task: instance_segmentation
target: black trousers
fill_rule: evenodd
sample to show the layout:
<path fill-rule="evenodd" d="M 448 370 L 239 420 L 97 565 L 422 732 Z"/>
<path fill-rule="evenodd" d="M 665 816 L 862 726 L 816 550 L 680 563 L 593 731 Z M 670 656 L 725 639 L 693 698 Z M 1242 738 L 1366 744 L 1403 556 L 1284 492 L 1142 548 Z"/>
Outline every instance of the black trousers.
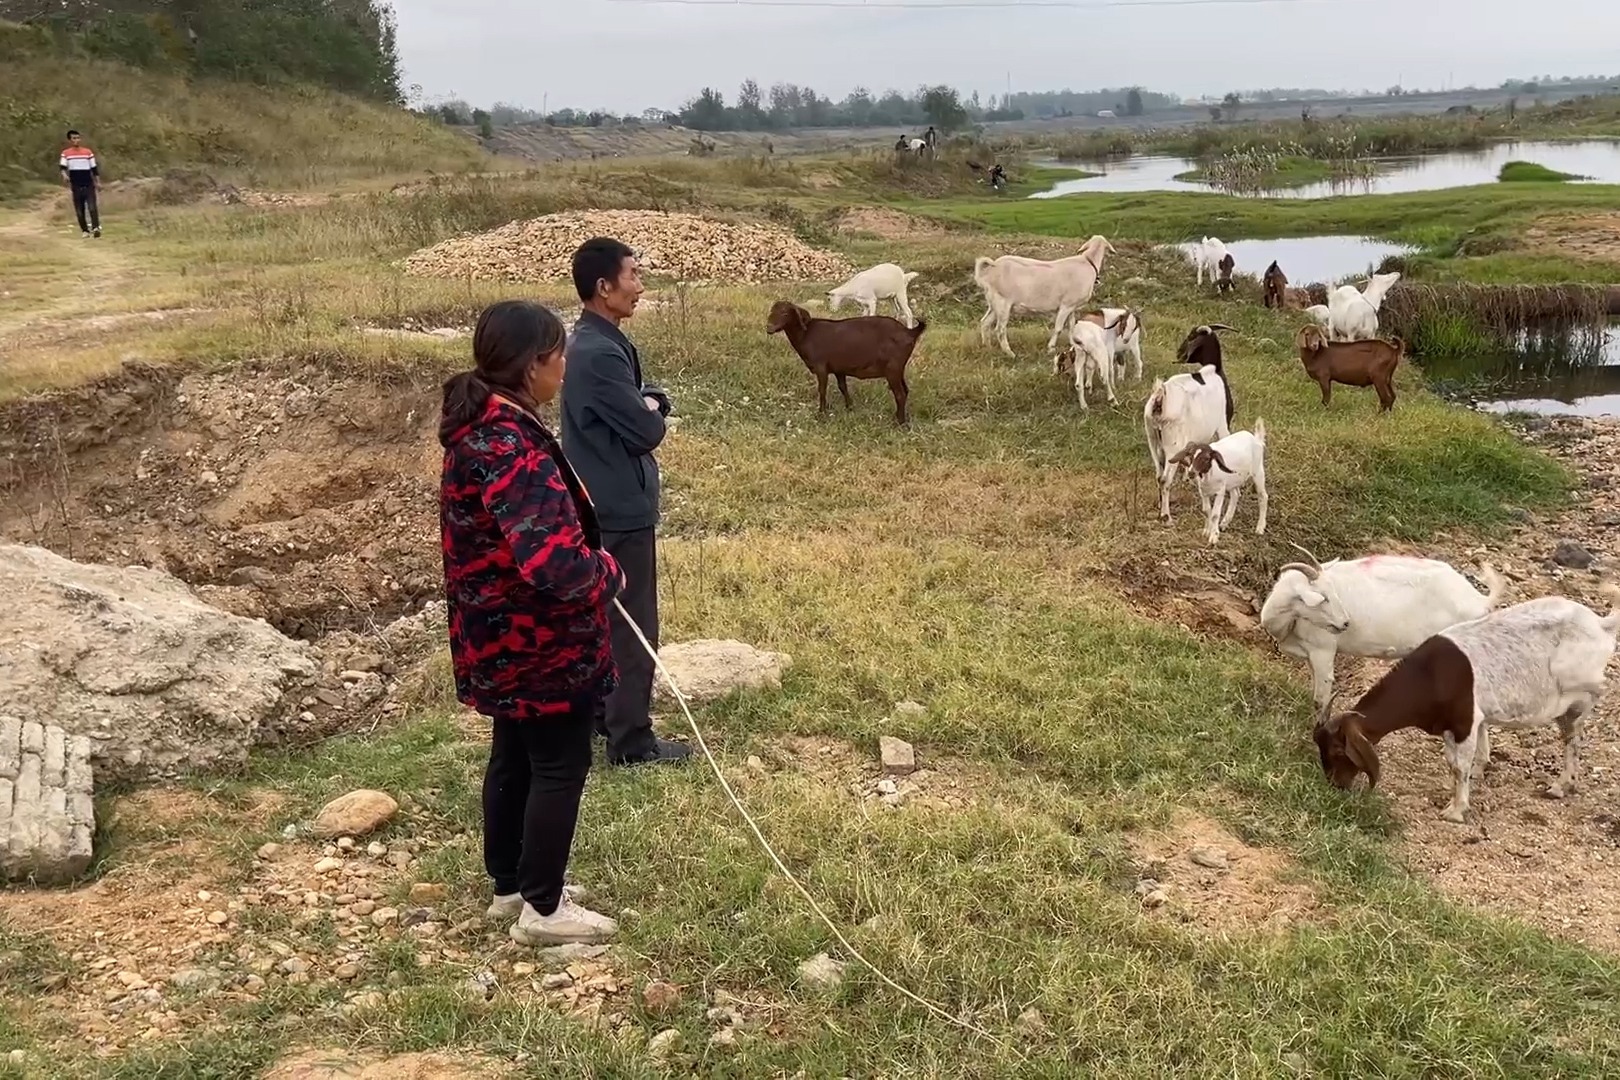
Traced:
<path fill-rule="evenodd" d="M 76 215 L 81 231 L 88 232 L 92 229 L 99 229 L 99 215 L 96 190 L 93 186 L 73 184 L 71 188 L 72 199 Z"/>
<path fill-rule="evenodd" d="M 568 713 L 529 720 L 494 719 L 490 755 L 483 786 L 485 864 L 498 896 L 518 893 L 542 915 L 552 914 L 560 903 L 584 785 L 591 765 L 593 724 L 598 705 L 594 700 L 582 702 Z"/>
<path fill-rule="evenodd" d="M 654 664 L 616 609 L 610 607 L 611 648 L 619 674 L 619 685 L 606 701 L 601 725 L 608 739 L 607 752 L 610 761 L 621 761 L 650 751 L 657 745 L 650 714 Z M 602 532 L 603 547 L 614 557 L 625 574 L 626 584 L 618 599 L 656 650 L 659 645 L 656 540 L 656 530 L 650 528 L 628 532 Z"/>

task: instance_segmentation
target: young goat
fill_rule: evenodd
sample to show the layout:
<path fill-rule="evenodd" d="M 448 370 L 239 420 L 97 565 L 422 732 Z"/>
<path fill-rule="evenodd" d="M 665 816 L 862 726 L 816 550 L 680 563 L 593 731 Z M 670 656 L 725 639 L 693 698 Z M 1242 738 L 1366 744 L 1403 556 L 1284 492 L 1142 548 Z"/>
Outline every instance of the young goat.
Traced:
<path fill-rule="evenodd" d="M 915 322 L 907 294 L 907 286 L 918 276 L 918 272 L 907 272 L 895 263 L 881 263 L 858 273 L 841 285 L 828 292 L 828 310 L 837 312 L 847 299 L 861 306 L 865 315 L 870 316 L 877 314 L 878 301 L 891 298 L 908 328 Z"/>
<path fill-rule="evenodd" d="M 1296 335 L 1296 344 L 1306 372 L 1320 386 L 1324 408 L 1330 405 L 1332 384 L 1374 388 L 1380 403 L 1380 411 L 1391 411 L 1395 402 L 1394 375 L 1404 352 L 1404 342 L 1399 337 L 1330 343 L 1320 327 L 1307 324 Z"/>
<path fill-rule="evenodd" d="M 1114 382 L 1120 381 L 1124 377 L 1126 357 L 1134 360 L 1134 379 L 1141 380 L 1143 373 L 1141 342 L 1142 322 L 1140 313 L 1133 309 L 1103 308 L 1100 312 L 1082 314 L 1077 317 L 1103 328 L 1108 338 L 1111 354 L 1115 361 Z"/>
<path fill-rule="evenodd" d="M 1219 275 L 1215 283 L 1218 293 L 1224 294 L 1234 289 L 1235 285 L 1232 278 L 1235 267 L 1235 259 L 1231 254 L 1225 254 L 1218 263 Z"/>
<path fill-rule="evenodd" d="M 1218 280 L 1217 276 L 1224 262 L 1231 258 L 1224 243 L 1217 238 L 1205 236 L 1194 249 L 1191 256 L 1197 271 L 1197 284 L 1202 287 L 1205 271 L 1209 273 L 1212 282 Z"/>
<path fill-rule="evenodd" d="M 1160 491 L 1160 517 L 1168 524 L 1171 520 L 1169 501 L 1170 488 L 1183 466 L 1170 460 L 1193 442 L 1208 444 L 1225 437 L 1229 431 L 1225 409 L 1228 398 L 1224 380 L 1213 365 L 1206 365 L 1195 372 L 1176 375 L 1167 380 L 1157 380 L 1144 407 L 1144 423 L 1150 456 Z"/>
<path fill-rule="evenodd" d="M 791 345 L 817 379 L 820 414 L 827 414 L 827 381 L 830 373 L 836 380 L 848 410 L 854 407 L 846 379 L 886 379 L 895 401 L 897 422 L 903 426 L 910 424 L 907 408 L 909 391 L 904 371 L 927 324 L 921 319 L 910 329 L 889 316 L 860 316 L 841 320 L 814 318 L 805 309 L 784 299 L 773 303 L 766 325 L 767 334 L 784 333 Z"/>
<path fill-rule="evenodd" d="M 1506 585 L 1489 563 L 1480 567 L 1489 594 L 1482 597 L 1465 576 L 1443 561 L 1402 556 L 1380 555 L 1321 563 L 1301 548 L 1311 563 L 1284 564 L 1260 612 L 1260 623 L 1282 653 L 1307 660 L 1312 673 L 1313 702 L 1319 710 L 1329 701 L 1333 686 L 1335 655 L 1340 654 L 1389 660 L 1404 657 L 1430 636 L 1463 621 L 1481 617 L 1494 609 L 1505 595 Z"/>
<path fill-rule="evenodd" d="M 1472 776 L 1489 762 L 1489 725 L 1513 729 L 1557 724 L 1564 747 L 1561 776 L 1547 788 L 1547 796 L 1558 800 L 1575 791 L 1583 726 L 1605 689 L 1605 670 L 1620 631 L 1620 588 L 1607 584 L 1603 590 L 1613 606 L 1605 618 L 1578 602 L 1559 597 L 1535 599 L 1448 628 L 1426 640 L 1385 675 L 1347 713 L 1333 714 L 1331 700 L 1320 714 L 1313 733 L 1324 773 L 1337 788 L 1348 789 L 1363 771 L 1375 787 L 1381 771 L 1375 743 L 1392 732 L 1412 727 L 1441 738 L 1454 783 L 1453 797 L 1441 817 L 1457 824 L 1468 818 Z"/>
<path fill-rule="evenodd" d="M 1281 270 L 1277 261 L 1273 261 L 1266 270 L 1262 278 L 1263 302 L 1266 308 L 1283 309 L 1288 287 L 1288 279 Z"/>
<path fill-rule="evenodd" d="M 1192 472 L 1206 517 L 1206 538 L 1213 547 L 1217 542 L 1221 529 L 1229 525 L 1235 513 L 1243 486 L 1252 481 L 1256 489 L 1259 503 L 1256 535 L 1263 535 L 1266 527 L 1268 504 L 1264 462 L 1266 432 L 1263 420 L 1257 417 L 1253 431 L 1236 431 L 1211 444 L 1193 443 L 1170 458 L 1171 463 L 1187 466 Z"/>
<path fill-rule="evenodd" d="M 1229 381 L 1224 370 L 1223 352 L 1218 331 L 1237 332 L 1225 324 L 1206 324 L 1192 329 L 1178 348 L 1177 357 L 1179 362 L 1196 365 L 1213 367 L 1221 378 L 1221 383 L 1225 398 L 1225 417 L 1228 425 L 1234 420 L 1235 404 Z"/>
<path fill-rule="evenodd" d="M 1329 307 L 1323 303 L 1318 305 L 1311 305 L 1304 308 L 1304 313 L 1310 317 L 1326 331 L 1331 326 L 1331 312 Z"/>
<path fill-rule="evenodd" d="M 1072 374 L 1082 409 L 1089 409 L 1087 390 L 1094 374 L 1106 389 L 1108 404 L 1118 404 L 1114 391 L 1115 363 L 1111 339 L 1124 317 L 1123 313 L 1106 326 L 1101 326 L 1087 317 L 1077 318 L 1070 328 L 1069 346 L 1054 357 L 1054 374 Z"/>

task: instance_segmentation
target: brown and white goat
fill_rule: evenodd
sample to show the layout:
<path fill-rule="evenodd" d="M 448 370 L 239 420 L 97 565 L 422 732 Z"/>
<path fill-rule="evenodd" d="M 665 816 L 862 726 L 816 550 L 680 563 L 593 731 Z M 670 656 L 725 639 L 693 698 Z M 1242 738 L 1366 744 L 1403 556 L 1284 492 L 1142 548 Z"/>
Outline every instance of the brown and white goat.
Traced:
<path fill-rule="evenodd" d="M 1221 257 L 1218 263 L 1219 275 L 1215 282 L 1218 293 L 1225 293 L 1234 289 L 1235 285 L 1232 279 L 1235 268 L 1235 258 L 1228 253 Z"/>
<path fill-rule="evenodd" d="M 1404 353 L 1405 344 L 1400 337 L 1339 342 L 1329 341 L 1322 327 L 1308 324 L 1297 333 L 1296 342 L 1300 357 L 1307 373 L 1321 388 L 1323 407 L 1330 406 L 1332 383 L 1361 387 L 1373 386 L 1379 399 L 1381 411 L 1390 411 L 1395 403 L 1394 374 Z"/>
<path fill-rule="evenodd" d="M 1362 772 L 1375 787 L 1381 770 L 1375 744 L 1395 731 L 1413 727 L 1440 738 L 1454 781 L 1453 798 L 1441 816 L 1454 824 L 1467 820 L 1472 777 L 1489 762 L 1489 726 L 1513 729 L 1557 724 L 1564 747 L 1562 774 L 1546 791 L 1555 800 L 1575 792 L 1583 724 L 1606 688 L 1606 666 L 1613 655 L 1620 626 L 1620 588 L 1607 584 L 1602 590 L 1615 607 L 1603 617 L 1581 603 L 1560 597 L 1545 597 L 1494 611 L 1434 634 L 1394 666 L 1348 712 L 1333 714 L 1331 697 L 1318 718 L 1313 733 L 1323 772 L 1336 787 L 1347 790 Z"/>
<path fill-rule="evenodd" d="M 848 410 L 854 406 L 846 379 L 886 379 L 895 401 L 897 422 L 903 426 L 910 424 L 907 406 L 909 388 L 905 378 L 906 367 L 927 324 L 921 317 L 909 330 L 902 322 L 887 316 L 861 316 L 845 319 L 813 318 L 807 310 L 787 300 L 778 300 L 771 308 L 766 325 L 767 334 L 784 333 L 797 354 L 817 379 L 819 410 L 824 416 L 828 411 L 827 382 L 829 374 L 835 378 Z"/>

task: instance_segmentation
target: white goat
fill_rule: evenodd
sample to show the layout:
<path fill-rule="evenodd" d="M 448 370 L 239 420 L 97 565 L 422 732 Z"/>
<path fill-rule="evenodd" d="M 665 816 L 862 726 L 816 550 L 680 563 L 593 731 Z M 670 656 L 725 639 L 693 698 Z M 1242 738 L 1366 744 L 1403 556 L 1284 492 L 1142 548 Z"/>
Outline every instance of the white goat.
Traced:
<path fill-rule="evenodd" d="M 876 315 L 878 302 L 885 299 L 892 299 L 908 328 L 915 324 L 907 293 L 907 285 L 918 276 L 918 272 L 907 272 L 895 263 L 881 263 L 860 272 L 841 285 L 828 292 L 828 311 L 837 311 L 847 299 L 860 306 L 866 316 Z"/>
<path fill-rule="evenodd" d="M 1397 659 L 1408 654 L 1430 636 L 1460 622 L 1482 616 L 1496 607 L 1506 591 L 1505 583 L 1488 563 L 1479 568 L 1489 593 L 1482 597 L 1466 577 L 1443 561 L 1403 556 L 1379 555 L 1321 564 L 1307 552 L 1312 564 L 1292 563 L 1283 566 L 1259 616 L 1262 625 L 1283 653 L 1305 659 L 1311 668 L 1313 701 L 1320 710 L 1331 698 L 1336 653 L 1382 659 Z"/>
<path fill-rule="evenodd" d="M 1472 776 L 1489 762 L 1489 726 L 1513 729 L 1557 724 L 1563 745 L 1563 765 L 1559 778 L 1547 788 L 1548 797 L 1559 799 L 1576 791 L 1579 752 L 1585 721 L 1606 689 L 1606 668 L 1615 651 L 1620 625 L 1620 605 L 1603 617 L 1584 605 L 1562 597 L 1546 597 L 1525 602 L 1452 626 L 1430 637 L 1385 675 L 1347 712 L 1333 716 L 1329 702 L 1313 731 L 1324 771 L 1336 786 L 1347 789 L 1361 771 L 1375 784 L 1381 769 L 1374 745 L 1383 737 L 1402 728 L 1417 728 L 1440 738 L 1454 781 L 1453 797 L 1441 817 L 1462 824 L 1468 817 Z M 1612 605 L 1620 604 L 1620 589 L 1611 584 L 1603 588 Z"/>
<path fill-rule="evenodd" d="M 911 138 L 908 143 L 908 149 L 913 153 L 920 156 L 924 153 L 928 145 L 925 139 L 918 138 Z"/>
<path fill-rule="evenodd" d="M 1256 535 L 1263 535 L 1266 529 L 1268 502 L 1264 463 L 1266 433 L 1263 420 L 1257 417 L 1252 431 L 1234 432 L 1210 444 L 1193 443 L 1172 457 L 1169 461 L 1190 467 L 1206 517 L 1206 538 L 1212 546 L 1217 543 L 1221 529 L 1230 524 L 1235 513 L 1243 487 L 1251 481 L 1255 486 L 1259 503 Z"/>
<path fill-rule="evenodd" d="M 1097 325 L 1103 329 L 1108 338 L 1110 354 L 1115 360 L 1114 381 L 1119 382 L 1124 377 L 1126 356 L 1134 360 L 1134 379 L 1141 380 L 1143 373 L 1141 342 L 1142 324 L 1140 314 L 1134 310 L 1117 308 L 1103 308 L 1100 312 L 1082 314 L 1076 317 Z"/>
<path fill-rule="evenodd" d="M 1170 460 L 1192 443 L 1212 443 L 1230 433 L 1226 412 L 1226 388 L 1224 380 L 1213 365 L 1204 365 L 1196 372 L 1177 374 L 1168 379 L 1157 379 L 1144 406 L 1144 422 L 1150 455 L 1160 490 L 1160 516 L 1166 523 L 1171 520 L 1169 501 L 1170 487 L 1183 466 Z"/>
<path fill-rule="evenodd" d="M 1198 273 L 1197 283 L 1201 286 L 1206 269 L 1212 282 L 1219 280 L 1221 263 L 1229 254 L 1226 245 L 1217 238 L 1206 236 L 1194 249 L 1191 256 Z"/>
<path fill-rule="evenodd" d="M 1331 311 L 1328 305 L 1312 305 L 1304 308 L 1304 313 L 1326 330 L 1331 330 Z"/>
<path fill-rule="evenodd" d="M 1072 373 L 1082 409 L 1089 410 L 1087 392 L 1094 374 L 1106 390 L 1108 404 L 1117 404 L 1114 388 L 1114 361 L 1109 342 L 1109 331 L 1117 327 L 1104 328 L 1085 318 L 1080 318 L 1071 325 L 1069 346 L 1053 357 L 1054 373 L 1064 374 Z"/>
<path fill-rule="evenodd" d="M 990 331 L 994 326 L 1002 351 L 1009 356 L 1014 355 L 1006 336 L 1007 321 L 1015 307 L 1038 313 L 1057 312 L 1052 332 L 1046 347 L 1051 352 L 1076 309 L 1090 300 L 1107 254 L 1115 252 L 1113 246 L 1102 235 L 1093 235 L 1076 255 L 1056 260 L 1038 260 L 1020 256 L 978 257 L 974 267 L 974 280 L 984 291 L 988 307 L 980 323 L 981 342 L 988 343 Z"/>
<path fill-rule="evenodd" d="M 1387 291 L 1400 279 L 1400 272 L 1372 275 L 1360 291 L 1350 285 L 1340 286 L 1329 293 L 1329 336 L 1335 340 L 1367 340 L 1377 336 L 1379 327 L 1378 314 Z"/>

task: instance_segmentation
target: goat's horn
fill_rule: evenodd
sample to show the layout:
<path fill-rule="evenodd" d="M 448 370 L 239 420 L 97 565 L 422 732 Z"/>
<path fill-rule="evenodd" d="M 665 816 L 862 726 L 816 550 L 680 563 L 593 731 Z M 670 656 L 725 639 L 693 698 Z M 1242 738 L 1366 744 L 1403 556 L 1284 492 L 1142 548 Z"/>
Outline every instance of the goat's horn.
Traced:
<path fill-rule="evenodd" d="M 1317 726 L 1322 727 L 1326 727 L 1330 725 L 1333 717 L 1333 707 L 1338 695 L 1338 691 L 1336 690 L 1330 693 L 1330 697 L 1319 712 L 1317 720 Z"/>
<path fill-rule="evenodd" d="M 1213 331 L 1220 331 L 1237 332 L 1233 327 L 1223 324 L 1212 324 L 1205 329 Z"/>
<path fill-rule="evenodd" d="M 1211 333 L 1212 327 L 1208 325 L 1200 325 L 1193 330 L 1194 335 L 1203 335 Z"/>
<path fill-rule="evenodd" d="M 1321 564 L 1319 559 L 1310 551 L 1306 548 L 1296 543 L 1290 541 L 1290 546 L 1294 547 L 1301 552 L 1308 558 L 1309 558 L 1317 571 L 1321 571 Z"/>
<path fill-rule="evenodd" d="M 1315 580 L 1319 572 L 1316 568 L 1303 563 L 1293 562 L 1283 565 L 1279 570 L 1279 574 L 1292 569 L 1298 570 L 1310 579 Z"/>

